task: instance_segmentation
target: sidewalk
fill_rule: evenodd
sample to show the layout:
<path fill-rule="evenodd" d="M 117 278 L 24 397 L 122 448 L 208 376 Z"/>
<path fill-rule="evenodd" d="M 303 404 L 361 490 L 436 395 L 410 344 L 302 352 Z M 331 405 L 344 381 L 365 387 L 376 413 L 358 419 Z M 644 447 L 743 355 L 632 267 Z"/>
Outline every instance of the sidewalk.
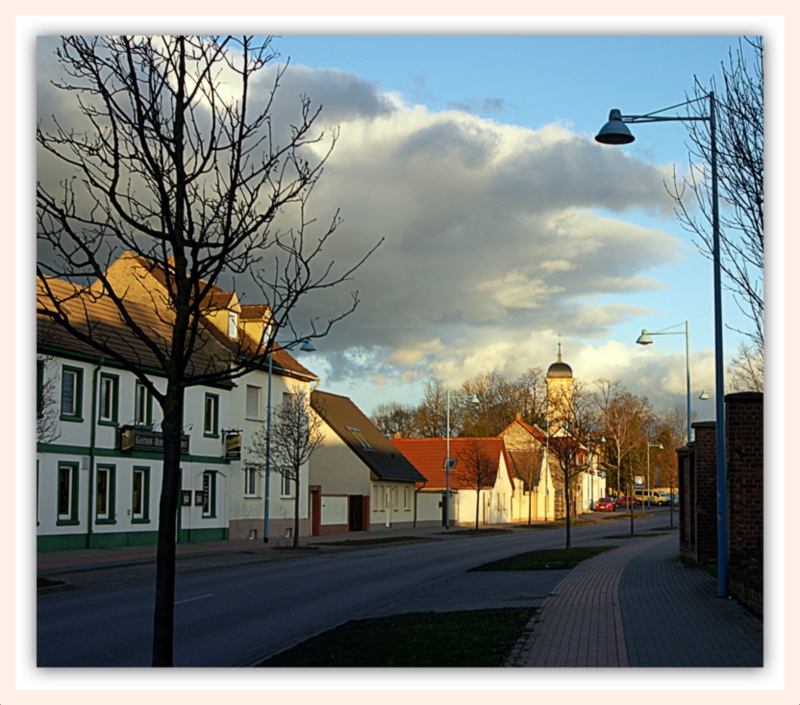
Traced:
<path fill-rule="evenodd" d="M 527 667 L 759 667 L 763 665 L 763 626 L 761 620 L 749 613 L 735 601 L 716 597 L 715 580 L 701 570 L 685 566 L 678 561 L 678 538 L 674 533 L 652 538 L 635 539 L 615 550 L 608 551 L 580 564 L 556 585 L 528 626 L 528 633 L 515 648 L 507 666 Z"/>

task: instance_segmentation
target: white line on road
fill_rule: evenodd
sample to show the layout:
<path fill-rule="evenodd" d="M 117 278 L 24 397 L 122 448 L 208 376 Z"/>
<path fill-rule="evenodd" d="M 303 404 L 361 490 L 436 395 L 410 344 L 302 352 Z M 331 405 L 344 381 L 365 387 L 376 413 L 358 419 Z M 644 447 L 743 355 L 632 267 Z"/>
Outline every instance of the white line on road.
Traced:
<path fill-rule="evenodd" d="M 213 594 L 210 594 L 206 595 L 200 596 L 192 598 L 173 603 L 177 606 L 177 605 L 186 603 L 199 600 L 208 598 L 213 597 Z"/>

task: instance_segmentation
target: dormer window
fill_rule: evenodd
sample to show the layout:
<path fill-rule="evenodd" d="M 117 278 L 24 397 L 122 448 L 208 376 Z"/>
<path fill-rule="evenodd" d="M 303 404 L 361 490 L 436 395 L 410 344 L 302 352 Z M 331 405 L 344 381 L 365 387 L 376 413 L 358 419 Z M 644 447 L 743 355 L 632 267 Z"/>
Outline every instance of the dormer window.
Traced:
<path fill-rule="evenodd" d="M 237 314 L 229 311 L 228 318 L 228 333 L 229 337 L 233 338 L 237 338 L 238 327 Z"/>

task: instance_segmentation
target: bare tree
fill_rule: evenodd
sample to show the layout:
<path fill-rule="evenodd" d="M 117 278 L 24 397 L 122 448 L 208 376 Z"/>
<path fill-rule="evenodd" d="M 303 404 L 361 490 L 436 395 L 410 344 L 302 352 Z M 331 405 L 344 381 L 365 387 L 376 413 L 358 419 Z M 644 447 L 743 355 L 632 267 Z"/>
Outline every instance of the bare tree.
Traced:
<path fill-rule="evenodd" d="M 573 516 L 577 516 L 575 495 L 580 483 L 581 475 L 588 470 L 589 451 L 597 425 L 594 401 L 581 383 L 575 382 L 572 393 L 561 396 L 558 404 L 551 406 L 550 422 L 558 431 L 548 439 L 548 453 L 556 458 L 556 467 L 563 484 L 566 520 L 566 549 L 571 548 L 571 528 Z"/>
<path fill-rule="evenodd" d="M 754 391 L 764 392 L 764 356 L 763 349 L 753 345 L 742 344 L 739 349 L 739 356 L 729 364 L 727 378 L 728 392 Z"/>
<path fill-rule="evenodd" d="M 266 471 L 264 459 L 269 455 L 269 470 L 280 475 L 285 481 L 293 485 L 294 515 L 293 547 L 297 547 L 299 542 L 300 502 L 302 494 L 301 489 L 302 472 L 313 454 L 324 442 L 321 417 L 311 410 L 309 391 L 296 384 L 284 398 L 282 404 L 266 412 L 271 414 L 269 443 L 267 443 L 266 427 L 263 427 L 251 437 L 248 449 L 251 465 Z"/>
<path fill-rule="evenodd" d="M 410 405 L 404 405 L 397 402 L 386 402 L 378 405 L 373 412 L 370 419 L 383 434 L 389 437 L 397 433 L 404 437 L 414 437 L 417 432 L 417 409 Z"/>
<path fill-rule="evenodd" d="M 479 530 L 481 498 L 482 489 L 491 485 L 495 477 L 496 465 L 491 454 L 478 438 L 474 438 L 461 446 L 457 458 L 456 475 L 468 486 L 476 491 L 475 530 Z"/>
<path fill-rule="evenodd" d="M 440 382 L 429 381 L 425 384 L 423 399 L 417 407 L 417 428 L 420 435 L 427 438 L 446 436 L 447 396 L 446 388 Z"/>
<path fill-rule="evenodd" d="M 60 435 L 60 425 L 59 421 L 60 413 L 58 395 L 58 381 L 56 377 L 49 373 L 49 369 L 52 365 L 53 359 L 48 356 L 40 356 L 37 360 L 37 444 L 45 444 L 54 442 Z"/>
<path fill-rule="evenodd" d="M 631 471 L 634 464 L 632 460 L 637 449 L 641 447 L 643 440 L 646 436 L 645 428 L 652 414 L 649 402 L 646 398 L 638 397 L 625 391 L 617 381 L 601 380 L 597 383 L 597 390 L 594 396 L 594 402 L 598 412 L 601 429 L 606 441 L 604 448 L 607 469 L 615 471 L 615 488 L 618 493 L 622 493 L 622 488 L 626 483 L 625 470 Z"/>
<path fill-rule="evenodd" d="M 720 203 L 720 238 L 721 266 L 740 309 L 753 325 L 753 330 L 745 332 L 757 348 L 763 348 L 764 196 L 763 174 L 764 110 L 763 37 L 741 39 L 737 50 L 730 52 L 727 63 L 722 64 L 722 86 L 712 77 L 706 86 L 695 78 L 694 97 L 700 99 L 714 91 L 717 107 L 717 167 Z M 713 254 L 711 182 L 703 165 L 710 165 L 712 145 L 708 120 L 686 122 L 690 137 L 690 176 L 686 179 L 675 178 L 670 191 L 676 201 L 678 217 L 686 230 L 699 236 L 699 248 L 710 258 Z M 699 100 L 691 104 L 695 110 L 707 113 L 707 100 Z M 694 208 L 695 202 L 699 205 L 699 212 Z"/>
<path fill-rule="evenodd" d="M 176 515 L 185 389 L 235 378 L 266 362 L 278 330 L 295 338 L 320 337 L 356 307 L 359 297 L 354 291 L 349 308 L 325 321 L 310 320 L 299 336 L 292 315 L 302 297 L 343 284 L 371 253 L 341 271 L 324 261 L 323 250 L 341 222 L 337 212 L 327 226 L 314 226 L 305 208 L 337 136 L 314 128 L 319 112 L 302 96 L 296 121 L 292 126 L 276 125 L 271 114 L 283 73 L 280 69 L 266 86 L 259 80 L 275 57 L 270 39 L 202 37 L 67 37 L 61 38 L 57 54 L 63 77 L 52 82 L 77 108 L 76 125 L 66 116 L 41 116 L 37 132 L 40 171 L 37 186 L 38 287 L 37 308 L 54 323 L 135 374 L 163 409 L 163 477 L 160 497 L 152 664 L 172 666 Z M 214 346 L 203 321 L 221 310 L 214 288 L 222 277 L 235 277 L 261 292 L 273 319 L 256 344 L 241 336 L 238 345 Z M 131 347 L 123 350 L 91 323 L 90 307 L 99 300 L 114 306 L 128 334 L 134 336 L 165 380 L 164 391 L 154 385 Z M 169 337 L 154 336 L 152 327 L 139 325 L 129 309 L 132 301 L 149 306 L 169 329 Z M 138 260 L 139 274 L 122 282 L 109 275 L 109 264 L 126 251 Z M 199 350 L 209 356 L 202 367 L 195 364 Z M 70 282 L 71 289 L 53 286 L 54 278 Z M 294 217 L 294 227 L 280 226 L 284 218 Z"/>

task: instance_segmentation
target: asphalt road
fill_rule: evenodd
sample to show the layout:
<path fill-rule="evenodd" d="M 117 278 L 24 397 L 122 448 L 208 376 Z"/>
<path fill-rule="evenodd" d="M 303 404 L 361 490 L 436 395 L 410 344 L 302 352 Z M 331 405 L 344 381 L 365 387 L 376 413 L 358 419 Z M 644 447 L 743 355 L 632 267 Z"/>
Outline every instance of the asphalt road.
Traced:
<path fill-rule="evenodd" d="M 532 550 L 564 547 L 564 529 L 555 529 L 470 538 L 451 536 L 438 540 L 342 551 L 311 552 L 275 560 L 256 556 L 236 555 L 201 557 L 179 560 L 176 583 L 174 661 L 176 667 L 250 666 L 339 624 L 389 607 L 412 591 L 453 576 L 490 561 Z M 69 574 L 76 590 L 40 595 L 37 601 L 37 662 L 39 667 L 145 667 L 150 665 L 155 565 L 149 564 Z M 603 542 L 608 535 L 623 534 L 630 528 L 626 520 L 572 528 L 573 545 Z M 637 532 L 664 525 L 664 516 L 636 520 Z"/>

